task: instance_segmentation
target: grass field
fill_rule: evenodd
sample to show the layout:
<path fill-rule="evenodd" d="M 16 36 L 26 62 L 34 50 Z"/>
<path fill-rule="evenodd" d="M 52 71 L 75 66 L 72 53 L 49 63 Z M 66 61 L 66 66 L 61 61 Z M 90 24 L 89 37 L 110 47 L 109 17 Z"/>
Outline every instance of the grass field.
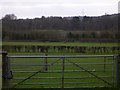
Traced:
<path fill-rule="evenodd" d="M 96 78 L 92 75 L 78 67 L 69 62 L 68 61 L 68 60 L 78 65 L 86 70 L 90 71 L 90 72 L 108 82 L 112 85 L 115 81 L 114 73 L 113 69 L 114 65 L 112 58 L 107 58 L 105 63 L 104 61 L 104 58 L 71 58 L 69 59 L 65 59 L 65 63 L 64 70 L 65 70 L 64 75 L 64 87 L 70 87 L 74 88 L 85 87 L 112 87 L 106 83 L 98 78 Z M 62 65 L 62 61 L 60 58 L 59 61 L 57 58 L 47 59 L 48 65 L 58 60 L 54 65 L 48 66 L 48 72 L 43 70 L 44 66 L 44 58 L 40 59 L 40 58 L 35 59 L 27 58 L 28 59 L 22 58 L 19 59 L 11 59 L 11 64 L 12 64 L 11 68 L 13 72 L 13 79 L 11 80 L 12 86 L 23 80 L 36 72 L 40 70 L 42 70 L 43 71 L 39 73 L 22 83 L 20 84 L 22 85 L 17 85 L 16 88 L 61 88 L 62 86 Z M 19 65 L 23 64 L 22 65 L 22 66 Z M 34 65 L 36 66 L 31 66 Z"/>
<path fill-rule="evenodd" d="M 111 85 L 109 85 L 103 81 L 106 81 L 113 85 L 113 84 L 115 81 L 115 70 L 113 69 L 115 66 L 114 61 L 113 63 L 113 58 L 106 58 L 106 62 L 105 63 L 104 58 L 72 58 L 70 59 L 65 59 L 65 63 L 64 70 L 67 72 L 64 72 L 64 87 L 71 87 L 75 88 L 84 87 L 111 87 Z M 16 86 L 16 88 L 57 88 L 61 88 L 62 86 L 62 76 L 63 78 L 62 69 L 62 61 L 61 59 L 59 60 L 54 64 L 48 67 L 48 72 L 43 70 L 44 64 L 44 58 L 40 59 L 40 58 L 35 59 L 27 58 L 28 59 L 22 58 L 19 59 L 17 58 L 13 59 L 9 59 L 11 60 L 11 69 L 13 72 L 13 78 L 11 81 L 11 86 L 12 86 L 23 80 L 36 72 L 40 70 L 42 70 L 43 71 L 39 73 L 19 85 Z M 93 43 L 85 42 L 87 43 L 73 42 L 31 42 L 3 42 L 3 45 L 32 45 L 51 46 L 118 46 L 118 43 Z M 34 55 L 36 56 L 45 55 L 45 53 L 31 53 L 33 52 L 27 53 L 14 53 L 16 52 L 10 53 L 8 51 L 8 55 L 13 56 L 13 55 L 22 56 L 28 55 L 30 56 Z M 88 53 L 64 53 L 60 52 L 58 53 L 54 52 L 52 53 L 48 53 L 48 55 L 60 55 L 58 56 L 67 55 L 74 56 L 87 54 Z M 88 72 L 84 72 L 84 70 L 69 62 L 72 62 L 89 71 L 95 75 L 101 78 L 102 79 L 97 78 L 89 73 Z M 57 59 L 52 58 L 52 59 L 47 58 L 48 64 L 50 64 L 56 61 Z M 88 54 L 92 55 L 94 55 L 96 54 L 91 53 Z M 101 54 L 100 53 L 96 53 L 97 56 L 97 54 Z M 35 66 L 31 65 L 34 64 L 35 64 Z M 22 66 L 20 65 L 21 63 L 22 65 Z M 107 53 L 110 54 L 112 53 Z"/>
<path fill-rule="evenodd" d="M 28 58 L 30 59 L 26 59 L 22 58 L 24 59 L 13 59 L 11 60 L 13 75 L 13 80 L 11 80 L 13 84 L 17 83 L 31 75 L 40 70 L 42 70 L 43 71 L 39 73 L 22 83 L 22 85 L 19 85 L 16 87 L 21 88 L 50 88 L 55 87 L 53 88 L 58 88 L 62 86 L 62 61 L 61 59 L 57 61 L 54 65 L 48 66 L 48 72 L 44 72 L 43 67 L 44 69 L 44 57 L 43 59 L 37 58 L 39 59 L 34 59 Z M 95 77 L 87 72 L 82 72 L 84 71 L 66 60 L 69 60 L 67 59 L 66 58 L 65 62 L 65 67 L 64 67 L 66 72 L 64 74 L 64 87 L 84 87 L 82 86 L 89 87 L 94 87 L 92 86 L 99 87 L 101 86 L 106 87 L 112 87 L 105 83 L 101 80 L 97 78 L 92 78 Z M 91 71 L 91 72 L 99 77 L 102 77 L 103 80 L 105 80 L 110 83 L 113 83 L 113 78 L 112 70 L 113 66 L 112 62 L 113 62 L 112 58 L 107 58 L 109 59 L 105 62 L 108 63 L 112 63 L 110 64 L 106 64 L 105 72 L 104 69 L 104 59 L 102 58 L 89 58 L 85 59 L 81 58 L 76 58 L 78 59 L 68 59 L 71 61 L 79 65 L 85 69 Z M 48 59 L 48 65 L 56 61 L 58 59 Z M 36 66 L 31 66 L 31 65 L 35 65 Z M 104 78 L 107 77 L 109 78 Z"/>

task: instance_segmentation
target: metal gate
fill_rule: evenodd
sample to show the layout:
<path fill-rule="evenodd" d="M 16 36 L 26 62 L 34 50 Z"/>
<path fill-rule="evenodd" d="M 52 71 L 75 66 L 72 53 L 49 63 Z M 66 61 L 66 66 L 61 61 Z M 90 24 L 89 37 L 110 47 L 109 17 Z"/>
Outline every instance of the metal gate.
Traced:
<path fill-rule="evenodd" d="M 8 65 L 4 68 L 3 75 L 3 88 L 84 88 L 103 87 L 112 87 L 116 86 L 117 81 L 116 78 L 118 78 L 116 74 L 117 71 L 115 67 L 116 67 L 117 56 L 115 55 L 93 55 L 65 56 L 8 56 L 6 55 L 3 57 L 5 65 Z"/>

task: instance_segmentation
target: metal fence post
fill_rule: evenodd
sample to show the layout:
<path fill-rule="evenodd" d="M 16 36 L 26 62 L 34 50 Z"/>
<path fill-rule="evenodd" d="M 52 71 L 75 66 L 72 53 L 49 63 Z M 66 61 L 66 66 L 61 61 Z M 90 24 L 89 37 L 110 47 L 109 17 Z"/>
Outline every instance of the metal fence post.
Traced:
<path fill-rule="evenodd" d="M 115 86 L 120 87 L 120 55 L 117 56 L 116 65 L 116 83 L 117 85 Z"/>
<path fill-rule="evenodd" d="M 106 70 L 106 57 L 104 57 L 104 73 Z"/>
<path fill-rule="evenodd" d="M 62 58 L 62 88 L 64 88 L 64 74 L 65 62 L 65 58 Z"/>
<path fill-rule="evenodd" d="M 47 61 L 47 57 L 46 57 L 45 57 L 44 62 L 44 70 L 47 71 L 48 69 Z M 45 56 L 46 56 L 49 54 L 45 54 Z"/>
<path fill-rule="evenodd" d="M 7 53 L 8 52 L 4 51 L 2 53 L 2 88 L 10 88 L 10 79 L 12 78 L 12 74 L 10 70 L 10 61 L 8 60 Z"/>

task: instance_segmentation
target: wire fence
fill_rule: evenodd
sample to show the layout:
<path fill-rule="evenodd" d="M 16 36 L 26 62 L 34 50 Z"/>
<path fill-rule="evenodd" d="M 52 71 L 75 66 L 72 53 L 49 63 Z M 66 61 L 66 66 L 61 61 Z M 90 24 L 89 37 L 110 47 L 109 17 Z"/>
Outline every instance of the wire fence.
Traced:
<path fill-rule="evenodd" d="M 6 68 L 2 68 L 6 70 L 4 71 L 3 72 L 3 87 L 6 88 L 51 88 L 75 88 L 90 87 L 88 88 L 95 87 L 114 87 L 118 85 L 119 83 L 119 78 L 118 73 L 119 75 L 118 64 L 118 55 L 90 55 L 70 56 L 9 56 L 5 55 L 7 56 L 3 57 L 4 61 L 6 60 L 5 65 L 7 65 Z"/>

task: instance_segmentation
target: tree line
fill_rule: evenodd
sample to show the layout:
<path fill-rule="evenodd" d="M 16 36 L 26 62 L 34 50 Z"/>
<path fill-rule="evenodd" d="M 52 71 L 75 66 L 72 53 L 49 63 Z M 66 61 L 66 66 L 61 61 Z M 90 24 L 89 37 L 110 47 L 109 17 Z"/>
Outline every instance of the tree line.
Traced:
<path fill-rule="evenodd" d="M 2 20 L 2 27 L 3 33 L 2 37 L 3 41 L 19 40 L 26 41 L 83 41 L 87 40 L 98 41 L 101 37 L 101 39 L 109 41 L 113 41 L 113 39 L 117 39 L 119 37 L 118 32 L 118 20 L 119 14 L 107 15 L 106 15 L 95 17 L 84 16 L 84 17 L 79 16 L 71 17 L 46 17 L 42 16 L 41 18 L 27 19 L 18 19 L 16 18 L 18 17 L 13 14 L 8 14 L 3 17 Z"/>
<path fill-rule="evenodd" d="M 61 53 L 118 53 L 119 50 L 120 52 L 120 47 L 112 46 L 113 47 L 103 46 L 43 46 L 35 45 L 37 46 L 33 45 L 34 46 L 30 45 L 25 46 L 27 45 L 6 45 L 2 46 L 2 47 L 4 51 L 15 52 L 33 52 L 31 53 L 35 52 L 34 53 L 38 52 L 43 53 L 50 53 L 52 52 L 59 53 L 63 52 Z"/>

